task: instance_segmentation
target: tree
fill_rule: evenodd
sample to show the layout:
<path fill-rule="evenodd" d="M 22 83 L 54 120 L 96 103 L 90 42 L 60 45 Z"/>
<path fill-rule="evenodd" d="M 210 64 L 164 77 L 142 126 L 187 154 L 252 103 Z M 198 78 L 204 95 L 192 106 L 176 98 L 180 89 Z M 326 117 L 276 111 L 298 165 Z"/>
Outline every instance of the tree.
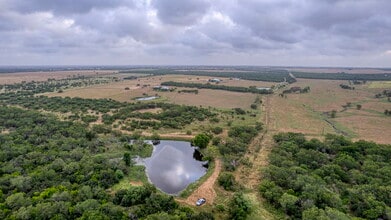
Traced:
<path fill-rule="evenodd" d="M 129 152 L 125 152 L 123 157 L 123 161 L 124 160 L 126 165 L 129 166 L 131 165 L 131 156 Z"/>
<path fill-rule="evenodd" d="M 215 134 L 219 134 L 222 133 L 223 129 L 220 127 L 215 127 L 210 130 Z"/>
<path fill-rule="evenodd" d="M 31 202 L 30 198 L 26 197 L 24 193 L 15 193 L 6 198 L 5 202 L 8 207 L 15 210 L 19 209 L 20 207 L 27 206 L 31 204 Z"/>
<path fill-rule="evenodd" d="M 244 197 L 242 193 L 235 193 L 230 203 L 230 210 L 229 208 L 230 219 L 239 220 L 244 220 L 250 214 L 251 214 L 252 209 L 251 207 L 251 203 Z"/>
<path fill-rule="evenodd" d="M 293 195 L 287 194 L 289 193 L 284 193 L 279 200 L 279 202 L 282 208 L 284 209 L 285 213 L 290 214 L 297 214 L 295 213 L 298 209 L 298 207 L 296 205 L 296 204 L 299 199 L 299 198 Z"/>
<path fill-rule="evenodd" d="M 210 139 L 211 139 L 209 135 L 202 133 L 197 135 L 196 135 L 194 139 L 192 140 L 192 144 L 195 146 L 197 146 L 201 148 L 206 148 L 209 143 Z"/>
<path fill-rule="evenodd" d="M 309 209 L 307 209 L 303 212 L 302 219 L 305 220 L 327 220 L 329 219 L 326 215 L 324 210 L 322 209 L 318 209 L 317 207 L 313 207 Z"/>
<path fill-rule="evenodd" d="M 224 172 L 219 175 L 218 180 L 219 185 L 223 187 L 225 190 L 229 190 L 233 191 L 234 189 L 235 183 L 235 179 L 232 173 Z"/>
<path fill-rule="evenodd" d="M 356 107 L 357 110 L 361 110 L 362 106 L 363 105 L 357 104 Z"/>
<path fill-rule="evenodd" d="M 337 111 L 336 110 L 332 110 L 331 113 L 330 117 L 333 118 L 337 117 L 336 116 Z"/>

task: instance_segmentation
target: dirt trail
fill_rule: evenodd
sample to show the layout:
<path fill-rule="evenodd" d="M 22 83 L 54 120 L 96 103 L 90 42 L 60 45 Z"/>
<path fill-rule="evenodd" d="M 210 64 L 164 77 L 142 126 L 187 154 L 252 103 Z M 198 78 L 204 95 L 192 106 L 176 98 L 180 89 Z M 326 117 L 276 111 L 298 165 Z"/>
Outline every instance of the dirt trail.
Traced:
<path fill-rule="evenodd" d="M 221 162 L 218 158 L 215 161 L 215 168 L 211 176 L 188 197 L 189 198 L 183 199 L 177 199 L 178 202 L 184 203 L 195 206 L 196 201 L 200 198 L 205 198 L 206 200 L 206 204 L 213 204 L 214 200 L 216 196 L 216 193 L 213 187 L 218 177 L 221 170 Z"/>
<path fill-rule="evenodd" d="M 255 137 L 253 141 L 250 145 L 246 156 L 252 164 L 252 167 L 245 166 L 241 166 L 236 173 L 236 179 L 242 184 L 251 189 L 256 190 L 260 180 L 260 174 L 263 167 L 267 166 L 268 162 L 268 156 L 273 146 L 273 132 L 271 124 L 271 113 L 272 109 L 270 105 L 270 99 L 274 97 L 271 96 L 264 96 L 262 108 L 263 118 L 261 119 L 264 124 L 264 128 L 262 133 Z"/>

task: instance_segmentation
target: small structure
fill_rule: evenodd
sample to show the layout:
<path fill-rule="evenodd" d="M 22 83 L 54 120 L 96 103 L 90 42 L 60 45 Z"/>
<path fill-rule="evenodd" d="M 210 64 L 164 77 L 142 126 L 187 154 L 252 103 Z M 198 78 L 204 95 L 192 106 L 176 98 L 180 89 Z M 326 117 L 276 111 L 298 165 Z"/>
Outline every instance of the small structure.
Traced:
<path fill-rule="evenodd" d="M 272 89 L 268 87 L 267 87 L 257 87 L 258 90 L 263 90 L 268 91 Z"/>
<path fill-rule="evenodd" d="M 217 78 L 213 78 L 208 80 L 210 82 L 218 83 L 222 81 L 222 80 Z"/>
<path fill-rule="evenodd" d="M 170 91 L 171 88 L 167 86 L 155 86 L 154 85 L 153 90 L 162 91 Z"/>

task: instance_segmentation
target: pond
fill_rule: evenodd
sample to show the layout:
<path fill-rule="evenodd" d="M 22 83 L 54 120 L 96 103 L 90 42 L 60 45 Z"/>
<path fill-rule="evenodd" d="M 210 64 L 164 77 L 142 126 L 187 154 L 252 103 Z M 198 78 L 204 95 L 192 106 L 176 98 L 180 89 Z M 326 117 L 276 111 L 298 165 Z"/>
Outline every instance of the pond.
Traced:
<path fill-rule="evenodd" d="M 137 101 L 144 101 L 153 100 L 159 98 L 156 96 L 148 96 L 150 97 L 146 97 L 136 98 Z"/>
<path fill-rule="evenodd" d="M 196 181 L 206 173 L 207 169 L 207 162 L 201 160 L 202 156 L 196 148 L 191 146 L 189 142 L 179 141 L 160 141 L 160 143 L 154 146 L 154 150 L 150 158 L 146 158 L 144 161 L 146 168 L 146 172 L 149 179 L 155 186 L 165 193 L 170 194 L 177 195 L 191 183 Z"/>

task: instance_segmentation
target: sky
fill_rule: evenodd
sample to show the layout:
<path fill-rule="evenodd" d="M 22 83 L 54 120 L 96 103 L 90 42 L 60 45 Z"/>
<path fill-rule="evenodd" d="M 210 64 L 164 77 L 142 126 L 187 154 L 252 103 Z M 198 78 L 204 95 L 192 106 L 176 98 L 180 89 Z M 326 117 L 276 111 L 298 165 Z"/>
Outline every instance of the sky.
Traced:
<path fill-rule="evenodd" d="M 391 0 L 385 0 L 109 0 L 0 0 L 0 65 L 248 65 L 271 66 L 339 66 L 362 67 L 391 67 Z"/>

